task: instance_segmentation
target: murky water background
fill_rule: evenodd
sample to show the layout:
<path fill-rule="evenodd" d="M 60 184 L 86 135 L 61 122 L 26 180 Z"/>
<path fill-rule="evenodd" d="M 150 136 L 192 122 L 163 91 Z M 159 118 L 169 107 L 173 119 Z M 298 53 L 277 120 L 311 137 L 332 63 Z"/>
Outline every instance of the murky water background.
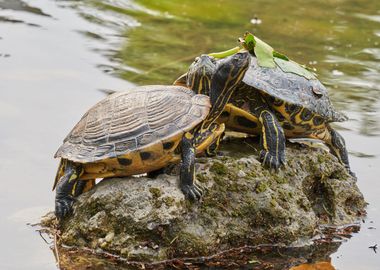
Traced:
<path fill-rule="evenodd" d="M 58 162 L 52 157 L 64 137 L 87 109 L 104 96 L 104 90 L 123 90 L 134 84 L 168 84 L 185 71 L 190 62 L 200 53 L 222 50 L 235 46 L 236 38 L 249 30 L 296 61 L 317 68 L 320 80 L 329 87 L 331 98 L 336 107 L 350 117 L 349 121 L 337 126 L 347 141 L 353 171 L 357 173 L 359 186 L 368 202 L 368 217 L 363 222 L 361 231 L 343 245 L 331 257 L 335 269 L 380 269 L 380 255 L 367 247 L 380 243 L 380 101 L 380 2 L 376 0 L 358 1 L 341 0 L 317 1 L 263 1 L 207 1 L 89 0 L 83 1 L 23 0 L 0 0 L 0 226 L 0 269 L 55 269 L 55 260 L 48 247 L 26 223 L 36 221 L 40 215 L 53 208 L 54 194 L 50 191 Z M 255 17 L 262 21 L 255 25 Z"/>

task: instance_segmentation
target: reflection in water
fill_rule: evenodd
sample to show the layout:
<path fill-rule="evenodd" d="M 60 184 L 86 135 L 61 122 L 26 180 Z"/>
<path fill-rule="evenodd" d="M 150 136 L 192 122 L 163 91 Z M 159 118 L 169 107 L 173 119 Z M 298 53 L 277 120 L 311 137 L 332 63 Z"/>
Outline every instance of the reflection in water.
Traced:
<path fill-rule="evenodd" d="M 323 242 L 312 244 L 300 247 L 290 247 L 263 245 L 259 246 L 247 246 L 222 252 L 209 257 L 174 259 L 163 261 L 142 263 L 118 257 L 108 253 L 99 253 L 90 249 L 80 250 L 73 248 L 65 248 L 59 247 L 53 248 L 54 255 L 57 259 L 57 263 L 63 269 L 71 270 L 78 269 L 108 269 L 129 270 L 133 269 L 158 270 L 170 269 L 211 270 L 234 269 L 255 270 L 269 269 L 274 270 L 335 270 L 330 261 L 330 257 L 339 247 L 342 244 L 338 242 L 333 243 Z"/>
<path fill-rule="evenodd" d="M 335 270 L 335 269 L 331 264 L 330 262 L 316 262 L 318 263 L 310 264 L 305 264 L 294 267 L 293 267 L 289 270 Z"/>

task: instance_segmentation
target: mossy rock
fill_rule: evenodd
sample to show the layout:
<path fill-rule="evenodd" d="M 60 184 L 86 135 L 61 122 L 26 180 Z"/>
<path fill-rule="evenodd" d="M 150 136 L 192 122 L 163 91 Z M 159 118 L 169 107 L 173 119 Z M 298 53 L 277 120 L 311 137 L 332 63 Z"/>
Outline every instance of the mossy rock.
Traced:
<path fill-rule="evenodd" d="M 203 163 L 197 163 L 197 175 L 205 191 L 202 201 L 193 203 L 186 201 L 179 187 L 178 176 L 163 174 L 154 179 L 143 177 L 132 177 L 102 181 L 91 190 L 81 195 L 74 206 L 74 213 L 61 224 L 61 243 L 72 246 L 86 247 L 103 250 L 132 260 L 152 261 L 195 256 L 208 256 L 224 250 L 249 244 L 289 244 L 302 238 L 311 238 L 319 225 L 343 225 L 355 222 L 363 212 L 366 204 L 354 178 L 350 176 L 336 158 L 324 150 L 299 146 L 294 144 L 287 144 L 287 165 L 276 172 L 271 172 L 261 166 L 257 159 L 257 151 L 259 147 L 256 141 L 248 139 L 248 141 L 231 140 L 224 145 L 225 156 L 213 158 L 202 158 Z M 252 148 L 242 147 L 243 143 L 252 145 Z M 244 153 L 238 151 L 244 148 Z"/>

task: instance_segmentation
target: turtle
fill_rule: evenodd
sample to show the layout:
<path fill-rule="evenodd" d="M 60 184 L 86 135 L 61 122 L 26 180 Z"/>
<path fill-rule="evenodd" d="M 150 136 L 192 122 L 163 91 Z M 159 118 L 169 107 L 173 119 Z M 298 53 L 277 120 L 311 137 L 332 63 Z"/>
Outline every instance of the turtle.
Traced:
<path fill-rule="evenodd" d="M 308 78 L 296 73 L 283 71 L 279 65 L 273 68 L 259 66 L 257 57 L 251 54 L 250 66 L 243 79 L 237 86 L 234 92 L 217 121 L 226 125 L 226 129 L 260 136 L 260 143 L 261 147 L 259 158 L 265 167 L 276 170 L 281 166 L 286 164 L 285 149 L 286 138 L 311 138 L 321 140 L 327 145 L 331 153 L 337 157 L 351 175 L 355 176 L 350 167 L 344 138 L 329 124 L 333 122 L 341 122 L 348 119 L 345 115 L 335 110 L 329 98 L 327 88 L 314 76 Z M 186 73 L 175 80 L 174 85 L 188 86 L 198 83 L 195 78 Z M 208 74 L 203 75 L 203 87 L 199 88 L 197 93 L 208 95 L 207 79 L 215 72 L 216 65 L 207 70 Z M 196 58 L 192 65 L 200 60 L 197 58 L 208 58 L 213 57 L 205 54 Z M 211 149 L 216 149 L 216 145 L 211 145 Z M 284 60 L 276 59 L 280 62 Z"/>
<path fill-rule="evenodd" d="M 215 123 L 236 86 L 242 79 L 249 66 L 249 52 L 242 52 L 226 59 L 218 67 L 213 74 L 208 95 L 196 94 L 198 85 L 194 85 L 192 90 L 187 87 L 167 85 L 158 85 L 142 86 L 123 92 L 117 92 L 105 98 L 88 110 L 67 136 L 55 155 L 60 161 L 53 188 L 56 189 L 55 206 L 55 215 L 61 220 L 71 212 L 75 198 L 92 187 L 96 178 L 122 177 L 147 173 L 153 174 L 171 164 L 181 162 L 179 175 L 180 181 L 180 187 L 186 198 L 192 200 L 199 200 L 202 195 L 202 188 L 194 183 L 195 155 L 201 152 L 216 140 L 224 132 L 224 124 Z M 203 68 L 210 66 L 215 66 L 215 61 L 204 59 L 193 66 L 197 71 L 193 75 L 203 74 Z"/>

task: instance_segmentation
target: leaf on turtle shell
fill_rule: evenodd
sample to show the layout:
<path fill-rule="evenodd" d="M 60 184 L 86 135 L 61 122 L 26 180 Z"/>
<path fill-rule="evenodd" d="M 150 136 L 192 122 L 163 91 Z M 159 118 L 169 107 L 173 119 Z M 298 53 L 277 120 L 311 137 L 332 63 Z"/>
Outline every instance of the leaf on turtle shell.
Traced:
<path fill-rule="evenodd" d="M 243 45 L 243 47 L 249 51 L 249 52 L 254 53 L 254 48 L 255 50 L 256 43 L 254 35 L 248 32 L 246 32 L 244 36 L 244 39 L 239 38 L 239 40 Z"/>
<path fill-rule="evenodd" d="M 289 58 L 287 56 L 276 51 L 273 51 L 273 57 L 276 57 L 282 59 L 286 61 L 289 61 Z"/>
<path fill-rule="evenodd" d="M 316 79 L 316 77 L 313 73 L 302 67 L 302 66 L 295 62 L 290 60 L 288 61 L 284 60 L 280 58 L 275 58 L 274 60 L 275 62 L 282 71 L 288 73 L 293 73 L 298 75 L 304 77 L 309 80 L 312 79 Z"/>
<path fill-rule="evenodd" d="M 258 64 L 263 67 L 273 68 L 276 66 L 274 60 L 273 53 L 274 51 L 272 47 L 261 40 L 259 38 L 255 37 L 256 45 L 254 49 L 255 54 L 258 60 Z"/>
<path fill-rule="evenodd" d="M 274 68 L 277 66 L 284 72 L 289 73 L 293 73 L 303 77 L 309 80 L 312 79 L 316 79 L 316 75 L 307 67 L 299 64 L 291 60 L 285 55 L 276 51 L 269 45 L 260 39 L 249 32 L 245 32 L 244 38 L 238 38 L 243 47 L 249 51 L 252 54 L 256 56 L 259 66 L 263 67 Z"/>

